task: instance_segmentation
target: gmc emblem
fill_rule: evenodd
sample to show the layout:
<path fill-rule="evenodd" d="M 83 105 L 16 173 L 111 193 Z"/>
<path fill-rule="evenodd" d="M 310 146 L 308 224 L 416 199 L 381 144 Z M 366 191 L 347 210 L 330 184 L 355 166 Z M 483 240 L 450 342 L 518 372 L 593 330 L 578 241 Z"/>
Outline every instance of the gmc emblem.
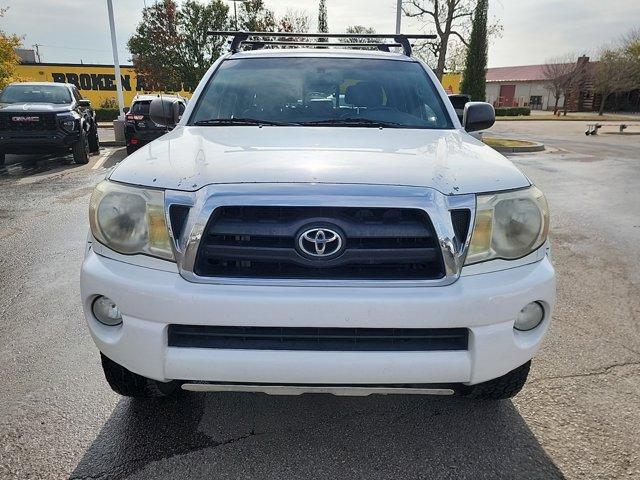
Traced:
<path fill-rule="evenodd" d="M 37 122 L 41 119 L 37 116 L 13 116 L 11 121 L 18 122 Z"/>

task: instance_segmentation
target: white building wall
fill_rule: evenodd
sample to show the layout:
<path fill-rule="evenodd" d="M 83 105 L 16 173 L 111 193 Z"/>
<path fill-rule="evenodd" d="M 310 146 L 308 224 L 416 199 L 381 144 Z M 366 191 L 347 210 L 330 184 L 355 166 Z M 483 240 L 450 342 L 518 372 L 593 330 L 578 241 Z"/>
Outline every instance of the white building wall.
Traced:
<path fill-rule="evenodd" d="M 553 109 L 555 99 L 552 92 L 545 87 L 545 82 L 541 81 L 533 82 L 491 82 L 486 84 L 486 95 L 487 101 L 497 106 L 501 85 L 516 85 L 514 98 L 518 106 L 529 106 L 531 96 L 542 96 L 542 109 L 545 110 Z M 564 98 L 560 97 L 558 105 L 562 106 Z"/>

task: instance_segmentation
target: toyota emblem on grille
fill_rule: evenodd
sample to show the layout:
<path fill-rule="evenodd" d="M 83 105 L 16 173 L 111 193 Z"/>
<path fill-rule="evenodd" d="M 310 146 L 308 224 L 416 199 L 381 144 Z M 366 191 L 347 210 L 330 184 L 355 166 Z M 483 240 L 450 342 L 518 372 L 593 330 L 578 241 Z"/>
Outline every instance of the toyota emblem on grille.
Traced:
<path fill-rule="evenodd" d="M 298 246 L 301 252 L 309 256 L 316 258 L 325 258 L 335 256 L 341 252 L 344 244 L 343 235 L 337 231 L 330 228 L 322 227 L 317 227 L 304 230 L 298 235 Z"/>

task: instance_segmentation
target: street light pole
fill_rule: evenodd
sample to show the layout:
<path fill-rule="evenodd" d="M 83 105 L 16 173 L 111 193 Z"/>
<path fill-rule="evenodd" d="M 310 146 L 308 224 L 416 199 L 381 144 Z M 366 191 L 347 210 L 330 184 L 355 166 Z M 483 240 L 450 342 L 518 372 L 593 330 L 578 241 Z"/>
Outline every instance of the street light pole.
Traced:
<path fill-rule="evenodd" d="M 113 55 L 115 72 L 117 93 L 120 116 L 124 116 L 124 101 L 122 85 L 120 68 L 118 56 L 116 35 L 113 11 L 112 0 L 107 0 L 108 15 L 109 19 Z"/>
<path fill-rule="evenodd" d="M 396 34 L 400 34 L 401 32 L 401 25 L 402 5 L 402 0 L 397 0 L 396 24 Z"/>

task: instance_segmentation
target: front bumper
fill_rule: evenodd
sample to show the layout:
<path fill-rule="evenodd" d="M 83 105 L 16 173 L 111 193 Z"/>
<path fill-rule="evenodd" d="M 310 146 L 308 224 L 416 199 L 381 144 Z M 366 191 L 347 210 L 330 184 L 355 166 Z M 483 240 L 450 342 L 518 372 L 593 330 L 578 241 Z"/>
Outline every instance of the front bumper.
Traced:
<path fill-rule="evenodd" d="M 60 131 L 23 132 L 4 132 L 0 131 L 0 152 L 11 154 L 42 154 L 68 151 L 79 138 L 79 133 L 67 133 Z"/>
<path fill-rule="evenodd" d="M 464 276 L 451 285 L 440 287 L 298 287 L 199 284 L 187 282 L 178 273 L 137 266 L 104 257 L 89 249 L 82 268 L 81 290 L 85 314 L 94 342 L 106 356 L 138 374 L 157 380 L 183 380 L 236 383 L 374 385 L 456 383 L 475 384 L 501 376 L 531 359 L 539 347 L 547 329 L 555 298 L 555 273 L 546 255 L 541 261 L 498 272 Z M 274 351 L 168 347 L 167 336 L 168 324 L 236 326 L 415 328 L 441 328 L 464 327 L 469 329 L 469 348 L 464 351 Z M 123 314 L 123 323 L 115 328 L 100 324 L 91 314 L 91 304 L 97 295 L 104 295 L 116 302 Z M 538 300 L 546 307 L 545 320 L 532 331 L 522 332 L 512 329 L 516 316 L 523 305 Z"/>

